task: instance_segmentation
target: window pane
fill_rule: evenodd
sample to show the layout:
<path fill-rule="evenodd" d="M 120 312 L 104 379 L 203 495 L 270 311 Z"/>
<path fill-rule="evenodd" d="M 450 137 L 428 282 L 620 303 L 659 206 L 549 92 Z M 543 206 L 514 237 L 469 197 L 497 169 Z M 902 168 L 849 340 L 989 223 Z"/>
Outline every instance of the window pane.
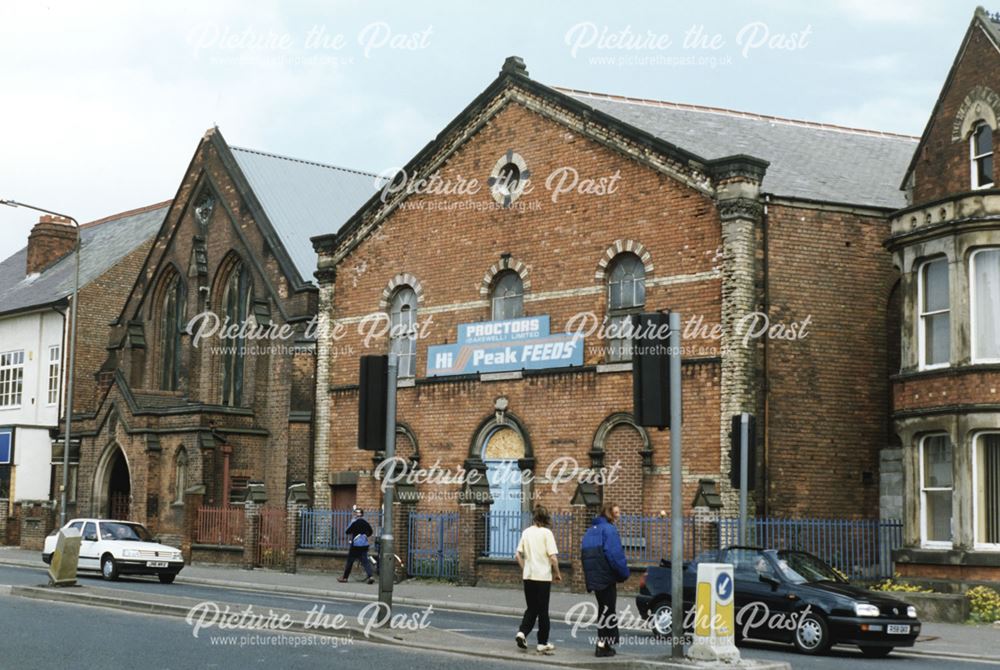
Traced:
<path fill-rule="evenodd" d="M 948 265 L 946 258 L 926 263 L 923 267 L 924 274 L 923 293 L 924 303 L 922 312 L 930 312 L 949 309 L 949 288 Z"/>
<path fill-rule="evenodd" d="M 977 252 L 973 257 L 973 289 L 974 293 L 973 316 L 974 331 L 973 336 L 973 354 L 976 359 L 1000 359 L 1000 248 Z"/>
<path fill-rule="evenodd" d="M 951 449 L 947 436 L 941 435 L 924 438 L 923 446 L 924 488 L 943 488 L 952 486 L 952 460 Z"/>
<path fill-rule="evenodd" d="M 950 361 L 950 318 L 948 312 L 924 317 L 925 325 L 925 364 L 930 365 L 945 363 Z"/>
<path fill-rule="evenodd" d="M 976 186 L 984 186 L 993 183 L 993 166 L 992 155 L 989 155 L 975 160 L 976 182 Z"/>
<path fill-rule="evenodd" d="M 978 126 L 975 133 L 974 150 L 975 155 L 978 156 L 992 152 L 992 128 L 987 124 L 983 123 Z"/>
<path fill-rule="evenodd" d="M 952 492 L 948 491 L 933 491 L 925 492 L 926 518 L 926 540 L 947 542 L 951 540 Z"/>
<path fill-rule="evenodd" d="M 979 436 L 977 447 L 977 466 L 978 480 L 976 484 L 977 500 L 976 543 L 1000 544 L 1000 433 Z"/>

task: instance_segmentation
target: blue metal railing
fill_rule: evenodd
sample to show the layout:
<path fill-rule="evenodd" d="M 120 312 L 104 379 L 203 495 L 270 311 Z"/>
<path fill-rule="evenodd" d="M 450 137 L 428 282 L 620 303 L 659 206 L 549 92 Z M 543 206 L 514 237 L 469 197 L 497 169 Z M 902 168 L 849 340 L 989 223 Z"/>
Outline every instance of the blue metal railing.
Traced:
<path fill-rule="evenodd" d="M 486 556 L 498 558 L 513 558 L 523 530 L 533 523 L 531 511 L 493 511 L 485 513 L 487 536 Z M 575 549 L 572 524 L 572 513 L 551 513 L 551 529 L 555 537 L 560 560 L 568 560 Z"/>
<path fill-rule="evenodd" d="M 898 520 L 864 519 L 831 519 L 751 518 L 747 528 L 747 544 L 769 548 L 804 550 L 817 556 L 846 575 L 850 579 L 877 580 L 891 577 L 893 573 L 891 553 L 902 546 L 903 523 Z M 720 546 L 738 544 L 738 519 L 721 519 L 718 528 Z"/>
<path fill-rule="evenodd" d="M 459 514 L 454 512 L 432 513 L 410 512 L 408 522 L 408 531 L 409 543 L 406 562 L 408 574 L 412 576 L 441 579 L 456 579 L 458 573 Z"/>
<path fill-rule="evenodd" d="M 302 511 L 300 515 L 300 536 L 299 547 L 308 549 L 340 550 L 345 551 L 349 549 L 349 539 L 346 534 L 346 529 L 354 518 L 353 510 L 308 509 Z M 374 530 L 376 539 L 380 534 L 382 511 L 367 512 L 365 518 Z"/>

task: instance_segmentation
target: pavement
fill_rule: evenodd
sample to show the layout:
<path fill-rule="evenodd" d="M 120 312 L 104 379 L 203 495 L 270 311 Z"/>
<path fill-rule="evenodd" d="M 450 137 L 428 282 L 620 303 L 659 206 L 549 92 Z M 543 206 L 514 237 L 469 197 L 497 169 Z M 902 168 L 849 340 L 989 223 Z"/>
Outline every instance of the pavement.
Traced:
<path fill-rule="evenodd" d="M 358 569 L 350 582 L 343 584 L 336 581 L 337 574 L 306 572 L 292 574 L 264 569 L 246 570 L 231 566 L 188 565 L 178 576 L 177 581 L 189 584 L 233 588 L 265 593 L 284 594 L 317 598 L 333 598 L 372 602 L 377 599 L 377 585 L 369 585 L 355 576 L 363 573 Z M 410 579 L 395 585 L 393 600 L 395 604 L 467 612 L 520 616 L 525 608 L 521 589 L 483 586 L 466 587 L 440 581 Z M 924 623 L 921 636 L 915 647 L 904 650 L 907 654 L 1000 662 L 1000 624 L 987 625 Z M 571 608 L 581 602 L 590 600 L 590 596 L 571 593 L 564 587 L 555 586 L 551 595 L 550 611 L 553 618 L 564 618 Z M 44 567 L 38 552 L 0 546 L 0 564 L 35 568 Z M 482 639 L 472 641 L 434 640 L 433 645 L 448 644 L 445 648 L 457 648 L 453 644 L 471 644 L 482 649 Z M 567 658 L 536 657 L 531 661 L 558 666 L 566 663 Z M 487 655 L 503 658 L 509 656 L 509 644 L 501 651 L 487 649 Z M 629 595 L 619 595 L 620 607 L 629 606 L 634 609 L 634 602 Z M 588 667 L 595 661 L 592 657 L 573 660 L 572 664 L 579 667 L 582 662 Z"/>

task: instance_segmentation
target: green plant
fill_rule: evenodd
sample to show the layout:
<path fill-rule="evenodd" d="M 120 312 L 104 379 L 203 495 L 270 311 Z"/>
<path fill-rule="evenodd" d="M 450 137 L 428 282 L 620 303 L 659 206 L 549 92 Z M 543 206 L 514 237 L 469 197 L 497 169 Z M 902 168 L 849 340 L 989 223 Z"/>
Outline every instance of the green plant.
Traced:
<path fill-rule="evenodd" d="M 970 602 L 970 615 L 972 620 L 981 623 L 991 623 L 996 621 L 1000 621 L 1000 595 L 994 589 L 984 586 L 977 586 L 968 590 L 966 594 Z"/>
<path fill-rule="evenodd" d="M 925 593 L 929 593 L 933 592 L 931 589 L 915 585 L 902 581 L 897 581 L 900 575 L 896 574 L 893 578 L 886 579 L 868 588 L 873 591 L 894 592 Z"/>

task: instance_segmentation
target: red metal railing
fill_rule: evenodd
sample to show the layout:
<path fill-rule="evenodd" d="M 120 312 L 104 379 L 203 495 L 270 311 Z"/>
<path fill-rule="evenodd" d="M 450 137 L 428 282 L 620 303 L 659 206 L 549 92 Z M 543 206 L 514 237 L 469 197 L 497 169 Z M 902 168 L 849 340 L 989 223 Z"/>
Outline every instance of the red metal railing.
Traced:
<path fill-rule="evenodd" d="M 238 546 L 243 544 L 245 521 L 245 511 L 243 507 L 231 506 L 224 507 L 200 507 L 198 511 L 198 519 L 196 537 L 196 543 L 207 544 Z"/>
<path fill-rule="evenodd" d="M 287 556 L 288 549 L 287 545 L 286 524 L 287 514 L 285 508 L 262 508 L 258 510 L 259 520 L 259 538 L 256 554 L 256 565 L 260 567 L 271 568 L 283 567 Z"/>

